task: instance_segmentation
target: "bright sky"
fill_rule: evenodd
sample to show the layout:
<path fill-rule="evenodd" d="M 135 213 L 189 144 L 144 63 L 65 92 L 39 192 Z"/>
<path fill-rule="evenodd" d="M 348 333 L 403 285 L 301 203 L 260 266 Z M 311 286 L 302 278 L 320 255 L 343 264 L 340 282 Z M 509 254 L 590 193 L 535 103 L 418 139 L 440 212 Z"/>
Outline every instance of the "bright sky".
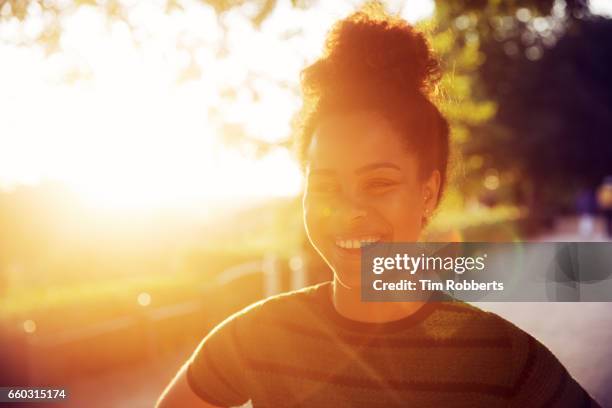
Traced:
<path fill-rule="evenodd" d="M 300 191 L 301 178 L 298 168 L 286 150 L 280 148 L 258 160 L 221 143 L 219 125 L 209 113 L 216 111 L 221 116 L 245 127 L 251 135 L 270 141 L 280 140 L 287 136 L 291 117 L 299 107 L 299 99 L 291 87 L 296 87 L 300 69 L 320 53 L 326 31 L 333 22 L 351 12 L 359 2 L 321 1 L 307 10 L 292 9 L 287 1 L 281 2 L 259 32 L 254 30 L 246 17 L 252 10 L 245 6 L 224 16 L 224 25 L 229 28 L 226 55 L 218 57 L 222 31 L 211 8 L 196 0 L 184 1 L 186 12 L 165 13 L 160 1 L 123 0 L 129 4 L 129 20 L 134 28 L 137 45 L 125 23 L 108 21 L 95 7 L 83 6 L 62 20 L 63 31 L 60 52 L 48 56 L 38 47 L 19 47 L 8 44 L 24 36 L 34 36 L 40 31 L 44 17 L 34 6 L 31 11 L 33 16 L 25 26 L 13 21 L 0 25 L 0 110 L 3 122 L 0 131 L 0 188 L 8 189 L 20 184 L 35 184 L 45 180 L 62 181 L 98 206 L 141 208 L 177 207 L 228 200 L 294 195 Z M 388 1 L 392 9 L 401 10 L 404 17 L 413 22 L 432 14 L 432 0 L 421 0 L 401 8 L 402 1 Z M 254 82 L 259 98 L 256 102 L 243 84 L 249 72 L 261 78 Z M 200 74 L 185 82 L 176 81 L 194 61 L 200 68 Z M 222 100 L 222 91 L 233 86 L 240 90 L 233 101 Z M 80 74 L 84 79 L 74 82 L 65 80 Z M 288 83 L 290 88 L 279 87 L 278 82 Z"/>
<path fill-rule="evenodd" d="M 589 0 L 589 8 L 592 13 L 608 17 L 612 17 L 612 0 Z"/>

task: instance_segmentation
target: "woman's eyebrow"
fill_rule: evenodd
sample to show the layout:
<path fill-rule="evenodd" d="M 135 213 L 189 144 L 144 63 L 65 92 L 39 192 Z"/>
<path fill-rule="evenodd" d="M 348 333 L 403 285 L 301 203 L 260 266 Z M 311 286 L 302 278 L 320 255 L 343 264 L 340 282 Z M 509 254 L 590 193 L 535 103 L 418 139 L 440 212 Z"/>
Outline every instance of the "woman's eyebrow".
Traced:
<path fill-rule="evenodd" d="M 388 162 L 377 162 L 375 163 L 369 164 L 365 166 L 363 166 L 356 170 L 355 171 L 356 174 L 360 174 L 369 171 L 381 168 L 390 168 L 395 169 L 401 172 L 401 168 L 395 164 Z"/>

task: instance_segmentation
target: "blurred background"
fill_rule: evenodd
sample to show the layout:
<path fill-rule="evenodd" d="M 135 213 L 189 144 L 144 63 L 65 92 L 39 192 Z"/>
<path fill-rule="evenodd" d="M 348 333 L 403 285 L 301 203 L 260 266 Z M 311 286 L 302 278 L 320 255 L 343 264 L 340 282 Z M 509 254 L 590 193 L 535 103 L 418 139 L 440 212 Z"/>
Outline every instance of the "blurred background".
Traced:
<path fill-rule="evenodd" d="M 333 23 L 356 9 L 361 1 L 265 0 L 0 0 L 0 385 L 50 385 L 67 387 L 72 395 L 65 407 L 150 407 L 168 381 L 212 327 L 233 312 L 263 297 L 330 279 L 331 274 L 306 241 L 301 221 L 301 175 L 290 149 L 296 114 L 300 106 L 299 71 L 321 54 L 325 34 Z M 514 0 L 384 1 L 387 9 L 426 30 L 445 67 L 439 103 L 451 121 L 453 155 L 449 190 L 425 238 L 442 241 L 607 241 L 612 230 L 612 0 Z M 604 303 L 544 304 L 481 304 L 511 320 L 546 344 L 602 405 L 612 407 L 612 306 Z"/>

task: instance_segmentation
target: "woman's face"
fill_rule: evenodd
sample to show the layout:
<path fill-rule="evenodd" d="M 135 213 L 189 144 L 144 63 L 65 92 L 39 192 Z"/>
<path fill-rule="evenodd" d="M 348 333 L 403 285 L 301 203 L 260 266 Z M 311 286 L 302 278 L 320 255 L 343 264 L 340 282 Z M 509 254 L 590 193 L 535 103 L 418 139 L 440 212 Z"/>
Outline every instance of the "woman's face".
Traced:
<path fill-rule="evenodd" d="M 418 163 L 416 157 L 408 151 L 399 133 L 394 130 L 386 119 L 373 112 L 357 112 L 348 114 L 332 116 L 322 122 L 313 136 L 306 156 L 306 186 L 303 198 L 303 208 L 304 220 L 308 236 L 313 245 L 332 269 L 336 277 L 345 287 L 360 287 L 360 247 L 367 242 L 377 241 L 388 242 L 414 242 L 418 240 L 422 227 L 422 216 L 435 208 L 441 175 L 435 170 L 427 180 L 420 180 L 418 176 Z"/>

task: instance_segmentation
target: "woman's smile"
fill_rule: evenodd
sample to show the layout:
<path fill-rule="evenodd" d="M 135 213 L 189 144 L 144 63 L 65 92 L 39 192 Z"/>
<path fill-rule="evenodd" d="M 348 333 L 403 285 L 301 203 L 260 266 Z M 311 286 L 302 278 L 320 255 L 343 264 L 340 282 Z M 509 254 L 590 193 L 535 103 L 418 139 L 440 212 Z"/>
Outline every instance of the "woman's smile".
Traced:
<path fill-rule="evenodd" d="M 356 234 L 350 235 L 341 235 L 331 239 L 334 241 L 334 251 L 337 256 L 342 259 L 347 259 L 356 260 L 360 258 L 363 248 L 374 245 L 382 240 L 383 235 L 376 233 L 369 233 L 360 235 Z"/>

